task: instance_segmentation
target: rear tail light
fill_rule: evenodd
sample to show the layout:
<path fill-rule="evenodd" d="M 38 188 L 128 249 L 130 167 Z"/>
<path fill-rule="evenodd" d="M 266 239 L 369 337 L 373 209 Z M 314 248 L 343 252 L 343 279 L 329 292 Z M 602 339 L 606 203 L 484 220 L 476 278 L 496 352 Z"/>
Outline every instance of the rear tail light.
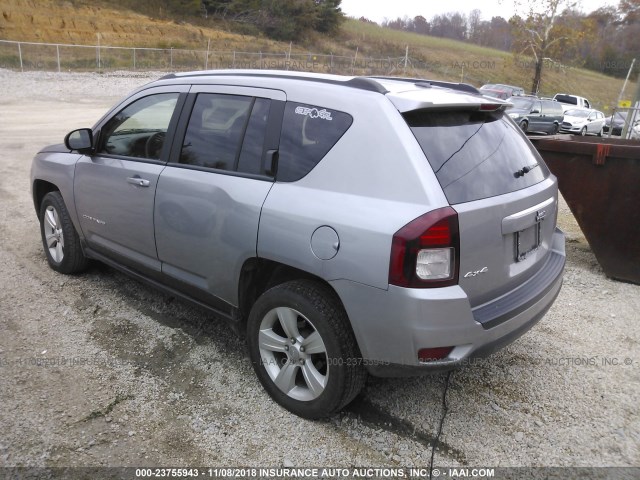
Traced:
<path fill-rule="evenodd" d="M 396 232 L 392 241 L 389 275 L 389 283 L 397 286 L 413 288 L 430 288 L 454 285 L 458 283 L 459 259 L 459 232 L 457 211 L 450 207 L 446 207 L 428 213 L 417 218 Z"/>
<path fill-rule="evenodd" d="M 489 112 L 496 111 L 501 109 L 505 109 L 503 104 L 480 104 L 479 109 L 481 111 Z"/>

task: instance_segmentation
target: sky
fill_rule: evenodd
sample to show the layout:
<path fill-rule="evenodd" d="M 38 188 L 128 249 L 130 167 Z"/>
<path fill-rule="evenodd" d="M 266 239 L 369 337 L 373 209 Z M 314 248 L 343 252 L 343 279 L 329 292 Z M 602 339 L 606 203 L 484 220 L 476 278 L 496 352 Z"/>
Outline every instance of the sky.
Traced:
<path fill-rule="evenodd" d="M 472 10 L 477 8 L 481 11 L 483 20 L 489 20 L 494 16 L 501 16 L 506 19 L 510 18 L 515 11 L 513 0 L 491 0 L 487 1 L 469 0 L 449 0 L 441 1 L 409 0 L 342 0 L 341 5 L 342 10 L 347 16 L 359 18 L 363 16 L 379 23 L 386 18 L 390 20 L 406 16 L 412 18 L 418 15 L 422 15 L 429 21 L 434 15 L 452 12 L 459 12 L 467 14 Z M 597 9 L 602 6 L 618 6 L 618 0 L 581 0 L 578 6 L 581 10 L 588 13 Z"/>

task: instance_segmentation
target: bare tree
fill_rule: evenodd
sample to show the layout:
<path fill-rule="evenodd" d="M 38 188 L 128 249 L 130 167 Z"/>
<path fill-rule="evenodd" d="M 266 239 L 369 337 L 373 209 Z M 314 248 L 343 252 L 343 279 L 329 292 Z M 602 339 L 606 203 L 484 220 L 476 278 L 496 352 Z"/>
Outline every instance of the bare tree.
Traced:
<path fill-rule="evenodd" d="M 478 9 L 474 9 L 469 13 L 468 20 L 468 39 L 472 42 L 477 43 L 479 39 L 480 32 L 481 18 L 481 11 Z"/>
<path fill-rule="evenodd" d="M 566 30 L 556 27 L 556 21 L 564 9 L 573 9 L 578 1 L 570 0 L 513 0 L 517 11 L 526 11 L 525 16 L 514 16 L 511 20 L 515 27 L 514 32 L 517 37 L 514 43 L 515 48 L 520 49 L 520 53 L 529 53 L 534 57 L 535 67 L 531 91 L 532 94 L 537 94 L 540 89 L 544 62 L 551 57 L 551 53 L 564 41 L 569 40 Z"/>

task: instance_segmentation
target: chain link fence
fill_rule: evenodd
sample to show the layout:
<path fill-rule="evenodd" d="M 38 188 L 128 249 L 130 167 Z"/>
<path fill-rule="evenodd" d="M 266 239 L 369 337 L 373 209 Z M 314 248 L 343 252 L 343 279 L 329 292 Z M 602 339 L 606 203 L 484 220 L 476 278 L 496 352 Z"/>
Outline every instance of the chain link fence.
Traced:
<path fill-rule="evenodd" d="M 419 77 L 436 76 L 454 81 L 482 83 L 482 79 L 476 77 L 471 69 L 455 65 L 448 65 L 411 58 L 408 49 L 399 57 L 370 57 L 359 55 L 357 51 L 351 56 L 309 53 L 257 52 L 203 50 L 169 48 L 117 47 L 97 45 L 77 45 L 24 42 L 0 40 L 0 68 L 24 71 L 106 71 L 125 70 L 182 71 L 237 68 L 242 69 L 271 69 L 357 75 L 397 75 Z M 496 68 L 495 62 L 487 62 L 478 69 L 489 70 Z"/>

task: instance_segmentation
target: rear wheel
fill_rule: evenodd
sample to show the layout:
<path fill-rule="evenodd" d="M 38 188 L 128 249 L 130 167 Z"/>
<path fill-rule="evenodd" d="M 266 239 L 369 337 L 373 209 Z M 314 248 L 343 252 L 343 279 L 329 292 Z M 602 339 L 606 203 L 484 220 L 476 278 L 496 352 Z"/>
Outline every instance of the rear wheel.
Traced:
<path fill-rule="evenodd" d="M 559 131 L 560 125 L 556 123 L 555 122 L 551 133 L 552 135 L 556 135 Z"/>
<path fill-rule="evenodd" d="M 82 251 L 79 238 L 60 193 L 56 191 L 45 195 L 41 204 L 39 217 L 40 221 L 42 242 L 48 262 L 51 268 L 61 273 L 69 274 L 79 272 L 85 269 L 88 262 Z"/>
<path fill-rule="evenodd" d="M 344 308 L 335 294 L 330 288 L 317 282 L 305 280 L 284 283 L 273 288 L 261 295 L 252 308 L 247 325 L 247 338 L 249 353 L 255 371 L 264 388 L 275 401 L 294 414 L 309 419 L 324 417 L 338 411 L 351 402 L 363 387 L 366 377 L 366 372 L 362 365 L 359 351 Z"/>

